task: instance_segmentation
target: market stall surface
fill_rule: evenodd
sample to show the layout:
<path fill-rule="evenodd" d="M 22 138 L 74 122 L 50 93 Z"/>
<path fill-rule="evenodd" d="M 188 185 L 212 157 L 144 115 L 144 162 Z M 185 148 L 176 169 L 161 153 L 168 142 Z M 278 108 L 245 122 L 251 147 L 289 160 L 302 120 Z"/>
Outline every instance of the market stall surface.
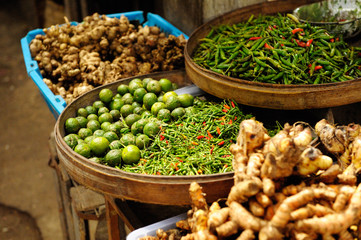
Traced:
<path fill-rule="evenodd" d="M 60 222 L 53 171 L 48 165 L 49 154 L 48 141 L 51 132 L 55 124 L 55 120 L 41 96 L 39 91 L 31 79 L 27 76 L 19 40 L 30 30 L 35 28 L 35 14 L 34 1 L 14 1 L 2 1 L 0 9 L 0 30 L 2 34 L 0 45 L 1 52 L 0 57 L 0 94 L 1 98 L 0 109 L 0 124 L 1 128 L 0 141 L 0 239 L 47 239 L 58 240 L 63 239 Z"/>

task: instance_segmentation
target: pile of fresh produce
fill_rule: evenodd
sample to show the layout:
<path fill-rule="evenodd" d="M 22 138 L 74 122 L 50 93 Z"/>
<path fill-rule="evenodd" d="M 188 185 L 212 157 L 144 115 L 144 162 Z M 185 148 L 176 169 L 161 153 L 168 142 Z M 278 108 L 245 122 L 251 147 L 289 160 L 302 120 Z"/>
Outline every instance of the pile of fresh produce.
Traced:
<path fill-rule="evenodd" d="M 52 26 L 44 30 L 45 35 L 37 35 L 29 44 L 31 55 L 37 62 L 44 81 L 53 93 L 62 96 L 68 104 L 79 95 L 96 87 L 119 79 L 157 71 L 164 71 L 184 68 L 184 57 L 183 52 L 186 41 L 183 35 L 176 37 L 172 35 L 167 36 L 156 26 L 135 26 L 123 15 L 118 19 L 96 14 L 84 18 L 83 22 L 75 25 L 67 21 L 65 24 Z"/>
<path fill-rule="evenodd" d="M 171 175 L 194 175 L 219 173 L 232 171 L 232 156 L 229 149 L 231 144 L 236 141 L 239 125 L 242 120 L 252 118 L 252 114 L 244 114 L 238 105 L 231 100 L 207 99 L 203 97 L 195 98 L 187 93 L 179 95 L 173 91 L 177 87 L 170 80 L 163 78 L 158 80 L 149 78 L 140 79 L 135 77 L 128 84 L 120 83 L 115 94 L 108 88 L 100 90 L 98 98 L 90 105 L 78 109 L 75 117 L 66 119 L 65 124 L 66 135 L 63 139 L 74 151 L 85 157 L 100 163 L 130 172 L 146 174 Z M 273 131 L 277 130 L 278 125 L 274 124 Z"/>
<path fill-rule="evenodd" d="M 231 77 L 258 82 L 280 84 L 319 84 L 346 81 L 360 77 L 361 47 L 351 47 L 343 41 L 342 36 L 334 36 L 325 29 L 305 23 L 300 23 L 292 14 L 284 15 L 279 14 L 274 16 L 262 15 L 257 17 L 251 16 L 248 21 L 236 24 L 215 26 L 205 38 L 201 39 L 192 57 L 195 63 L 206 69 Z"/>
<path fill-rule="evenodd" d="M 189 189 L 192 207 L 188 214 L 188 218 L 177 223 L 178 228 L 171 231 L 157 230 L 157 236 L 141 238 L 150 240 L 161 239 L 238 239 L 274 239 L 361 239 L 361 185 L 359 179 L 361 152 L 361 127 L 357 124 L 350 124 L 346 126 L 334 126 L 324 119 L 318 122 L 314 128 L 318 138 L 313 139 L 311 128 L 305 124 L 287 125 L 273 137 L 269 136 L 261 123 L 251 119 L 242 121 L 236 144 L 231 145 L 231 152 L 234 157 L 233 164 L 235 173 L 234 178 L 234 184 L 223 206 L 222 201 L 215 202 L 208 206 L 205 196 L 200 185 L 194 182 Z M 325 155 L 321 152 L 320 148 L 324 149 Z M 313 144 L 319 145 L 317 149 Z M 188 234 L 184 234 L 185 229 Z"/>

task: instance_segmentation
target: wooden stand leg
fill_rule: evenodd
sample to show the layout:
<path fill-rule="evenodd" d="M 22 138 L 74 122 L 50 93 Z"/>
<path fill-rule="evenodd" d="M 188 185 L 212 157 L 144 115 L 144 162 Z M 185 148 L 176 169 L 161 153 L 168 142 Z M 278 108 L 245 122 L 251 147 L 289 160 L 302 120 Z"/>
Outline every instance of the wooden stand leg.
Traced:
<path fill-rule="evenodd" d="M 121 240 L 120 232 L 119 227 L 120 224 L 118 215 L 116 211 L 112 205 L 108 200 L 107 197 L 105 201 L 106 207 L 106 215 L 108 230 L 108 238 L 114 240 Z"/>

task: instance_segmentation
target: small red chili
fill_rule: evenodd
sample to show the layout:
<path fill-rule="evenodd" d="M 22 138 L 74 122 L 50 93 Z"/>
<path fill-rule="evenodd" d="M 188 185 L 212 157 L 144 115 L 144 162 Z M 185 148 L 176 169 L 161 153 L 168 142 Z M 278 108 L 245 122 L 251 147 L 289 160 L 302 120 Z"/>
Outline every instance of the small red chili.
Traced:
<path fill-rule="evenodd" d="M 232 100 L 231 102 L 231 105 L 234 109 L 235 105 L 235 104 Z"/>
<path fill-rule="evenodd" d="M 229 111 L 226 109 L 222 109 L 223 112 L 227 113 Z"/>
<path fill-rule="evenodd" d="M 208 133 L 209 138 L 213 138 L 212 134 L 208 131 L 210 130 L 207 130 L 207 135 Z"/>
<path fill-rule="evenodd" d="M 314 69 L 315 71 L 323 68 L 324 67 L 320 65 L 317 65 L 317 67 L 316 65 Z"/>
<path fill-rule="evenodd" d="M 266 43 L 265 42 L 264 47 L 267 49 L 273 49 L 273 47 Z"/>
<path fill-rule="evenodd" d="M 249 40 L 257 40 L 263 38 L 261 37 L 253 37 L 249 38 Z"/>
<path fill-rule="evenodd" d="M 296 28 L 292 30 L 292 34 L 295 34 L 299 32 L 303 32 L 304 30 L 301 28 Z"/>
<path fill-rule="evenodd" d="M 233 122 L 231 118 L 228 124 L 231 125 Z"/>
<path fill-rule="evenodd" d="M 220 146 L 221 146 L 226 142 L 222 141 L 217 144 Z"/>
<path fill-rule="evenodd" d="M 198 140 L 204 138 L 204 136 L 202 135 L 201 135 L 197 136 L 197 138 Z"/>
<path fill-rule="evenodd" d="M 212 154 L 214 149 L 214 148 L 213 146 L 210 150 L 210 154 Z"/>
<path fill-rule="evenodd" d="M 306 47 L 308 47 L 312 44 L 313 40 L 314 39 L 311 39 L 306 42 Z"/>
<path fill-rule="evenodd" d="M 230 107 L 228 105 L 224 104 L 224 106 L 226 109 L 230 109 Z"/>
<path fill-rule="evenodd" d="M 221 134 L 220 129 L 217 125 L 216 129 L 219 136 Z"/>

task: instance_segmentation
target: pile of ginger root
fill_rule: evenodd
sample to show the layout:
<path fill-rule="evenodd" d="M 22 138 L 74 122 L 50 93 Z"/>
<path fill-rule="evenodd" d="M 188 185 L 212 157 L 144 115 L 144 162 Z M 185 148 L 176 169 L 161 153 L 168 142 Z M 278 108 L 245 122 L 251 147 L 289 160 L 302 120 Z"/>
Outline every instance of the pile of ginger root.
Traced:
<path fill-rule="evenodd" d="M 205 194 L 199 184 L 194 182 L 190 185 L 189 192 L 191 200 L 191 209 L 187 212 L 188 218 L 177 223 L 177 228 L 188 231 L 181 236 L 159 229 L 155 237 L 144 237 L 140 240 L 167 239 L 197 240 L 206 239 L 231 239 L 242 240 L 249 239 L 272 240 L 285 239 L 307 240 L 318 239 L 361 239 L 361 185 L 358 180 L 360 170 L 361 148 L 361 127 L 357 124 L 350 124 L 346 126 L 336 126 L 324 119 L 318 122 L 313 130 L 307 123 L 296 123 L 292 126 L 286 123 L 283 128 L 275 136 L 270 137 L 261 122 L 252 119 L 241 122 L 237 142 L 230 146 L 233 155 L 234 183 L 226 199 L 221 199 L 208 205 Z"/>
<path fill-rule="evenodd" d="M 45 35 L 38 34 L 30 43 L 29 48 L 33 59 L 37 61 L 43 80 L 52 92 L 63 97 L 68 104 L 80 95 L 98 86 L 123 78 L 160 71 L 168 71 L 184 68 L 184 49 L 186 41 L 183 35 L 176 37 L 172 35 L 166 35 L 158 26 L 135 26 L 123 15 L 118 18 L 95 14 L 85 17 L 81 23 L 74 25 L 65 18 L 65 24 L 52 26 L 43 30 Z"/>

